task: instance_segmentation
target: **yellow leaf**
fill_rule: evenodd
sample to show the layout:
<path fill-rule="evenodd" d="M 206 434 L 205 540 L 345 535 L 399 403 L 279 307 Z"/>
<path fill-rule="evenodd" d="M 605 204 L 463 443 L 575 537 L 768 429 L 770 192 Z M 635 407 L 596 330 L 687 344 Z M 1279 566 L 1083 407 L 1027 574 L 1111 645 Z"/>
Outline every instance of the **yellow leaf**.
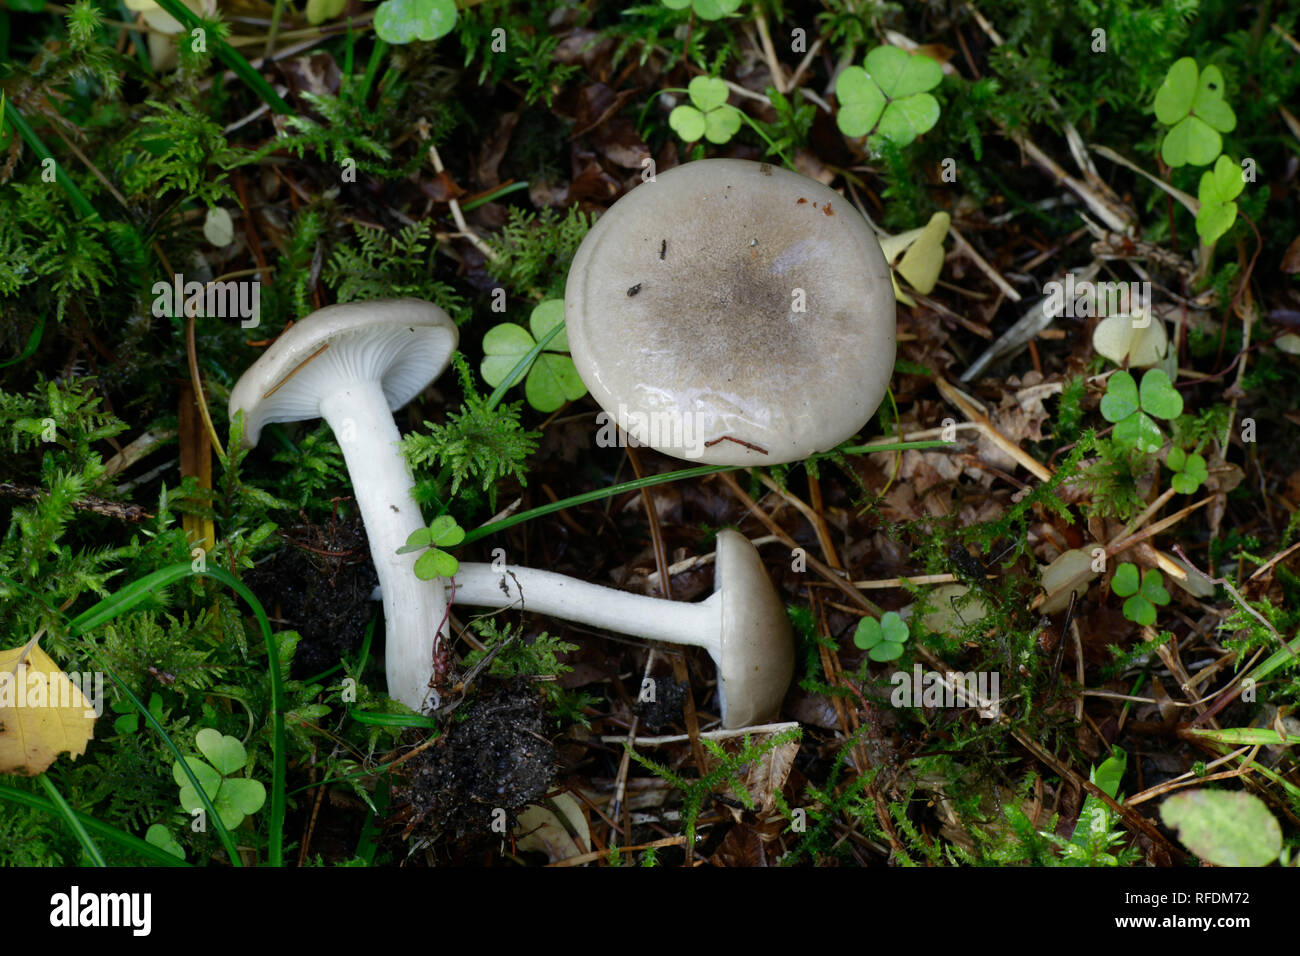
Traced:
<path fill-rule="evenodd" d="M 0 651 L 0 774 L 14 773 L 32 776 L 43 772 L 65 751 L 74 759 L 84 753 L 87 743 L 92 737 L 97 710 L 82 691 L 39 646 L 32 646 L 24 658 L 24 646 Z"/>
<path fill-rule="evenodd" d="M 911 287 L 924 294 L 932 292 L 944 260 L 943 243 L 949 230 L 950 214 L 941 211 L 934 214 L 926 226 L 896 235 L 885 235 L 880 238 L 881 247 L 894 273 L 894 287 L 896 298 L 909 306 L 916 304 L 898 285 L 897 276 L 901 275 Z"/>
<path fill-rule="evenodd" d="M 903 292 L 898 283 L 896 274 L 891 268 L 891 281 L 893 286 L 893 290 L 897 300 L 907 306 L 916 306 L 916 301 L 910 297 L 907 293 Z"/>
<path fill-rule="evenodd" d="M 945 212 L 936 212 L 919 236 L 909 248 L 898 265 L 898 273 L 914 288 L 923 294 L 929 294 L 936 284 L 944 259 L 943 242 L 948 232 L 951 217 Z"/>
<path fill-rule="evenodd" d="M 517 848 L 522 851 L 546 852 L 553 863 L 588 852 L 592 847 L 587 817 L 580 803 L 568 793 L 560 793 L 551 801 L 556 810 L 532 803 L 519 814 L 518 821 L 521 833 L 516 842 Z M 568 828 L 560 817 L 560 812 L 567 821 Z"/>

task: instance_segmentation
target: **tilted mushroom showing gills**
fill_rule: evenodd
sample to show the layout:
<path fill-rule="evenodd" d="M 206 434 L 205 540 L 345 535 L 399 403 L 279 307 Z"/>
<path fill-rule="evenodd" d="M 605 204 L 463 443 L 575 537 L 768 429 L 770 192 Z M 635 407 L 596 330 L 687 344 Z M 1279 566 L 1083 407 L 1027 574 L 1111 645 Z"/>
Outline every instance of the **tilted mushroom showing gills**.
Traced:
<path fill-rule="evenodd" d="M 772 464 L 797 460 L 844 442 L 867 424 L 887 390 L 895 357 L 896 307 L 889 269 L 874 233 L 849 201 L 812 179 L 768 164 L 713 158 L 681 165 L 635 187 L 601 217 L 582 242 L 569 272 L 565 298 L 566 331 L 576 368 L 595 399 L 616 423 L 639 441 L 671 455 L 710 464 Z"/>
<path fill-rule="evenodd" d="M 371 553 L 382 591 L 386 625 L 386 669 L 389 695 L 420 713 L 428 701 L 438 632 L 447 610 L 443 581 L 418 579 L 413 569 L 417 554 L 397 554 L 412 532 L 426 525 L 412 494 L 413 481 L 400 448 L 400 437 L 391 412 L 410 401 L 445 369 L 458 342 L 457 327 L 441 308 L 413 298 L 354 303 L 323 308 L 287 329 L 242 376 L 230 395 L 229 412 L 244 411 L 244 444 L 255 447 L 264 424 L 323 418 L 329 423 L 342 450 L 368 537 Z"/>
<path fill-rule="evenodd" d="M 791 627 L 782 604 L 753 545 L 737 531 L 725 530 L 718 533 L 714 594 L 698 603 L 677 602 L 620 591 L 547 571 L 511 566 L 503 573 L 488 564 L 462 563 L 454 579 L 454 603 L 500 608 L 521 604 L 524 609 L 629 635 L 705 648 L 716 663 L 718 678 L 717 688 L 724 726 L 729 729 L 759 723 L 776 716 L 793 675 L 794 649 Z"/>

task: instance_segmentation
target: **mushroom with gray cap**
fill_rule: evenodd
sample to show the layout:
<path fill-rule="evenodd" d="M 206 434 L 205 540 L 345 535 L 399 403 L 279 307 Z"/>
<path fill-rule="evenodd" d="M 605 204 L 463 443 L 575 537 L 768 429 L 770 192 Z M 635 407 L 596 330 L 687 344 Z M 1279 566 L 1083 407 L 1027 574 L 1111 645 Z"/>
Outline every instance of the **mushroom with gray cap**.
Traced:
<path fill-rule="evenodd" d="M 745 727 L 776 716 L 793 675 L 794 651 L 791 624 L 754 546 L 740 533 L 726 528 L 717 535 L 715 591 L 708 599 L 694 603 L 677 602 L 608 588 L 552 572 L 515 566 L 499 572 L 489 564 L 462 562 L 454 578 L 453 603 L 500 608 L 520 603 L 528 610 L 617 632 L 672 643 L 703 647 L 713 659 L 718 673 L 717 687 L 724 728 Z"/>
<path fill-rule="evenodd" d="M 265 424 L 323 418 L 329 423 L 342 450 L 365 526 L 384 601 L 386 628 L 386 672 L 390 696 L 421 712 L 429 695 L 438 633 L 447 611 L 443 581 L 419 579 L 414 572 L 415 554 L 397 554 L 412 532 L 426 525 L 412 494 L 413 483 L 391 412 L 410 401 L 445 369 L 458 342 L 457 328 L 445 311 L 428 302 L 407 298 L 334 305 L 319 310 L 287 329 L 242 376 L 230 394 L 229 411 L 244 413 L 243 442 L 255 447 Z"/>
<path fill-rule="evenodd" d="M 895 357 L 896 307 L 889 269 L 876 237 L 863 217 L 840 195 L 810 178 L 769 164 L 733 159 L 708 159 L 675 167 L 640 185 L 612 205 L 587 234 L 572 262 L 565 293 L 566 332 L 575 366 L 598 404 L 635 439 L 676 457 L 723 465 L 772 464 L 801 459 L 850 439 L 870 418 L 887 390 Z"/>

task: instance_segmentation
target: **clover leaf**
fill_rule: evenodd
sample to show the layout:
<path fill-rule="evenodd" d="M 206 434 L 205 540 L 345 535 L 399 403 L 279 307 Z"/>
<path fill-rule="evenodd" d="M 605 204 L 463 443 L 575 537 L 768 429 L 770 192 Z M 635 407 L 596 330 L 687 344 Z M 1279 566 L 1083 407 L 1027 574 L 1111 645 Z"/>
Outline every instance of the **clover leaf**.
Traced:
<path fill-rule="evenodd" d="M 133 703 L 124 699 L 120 701 L 115 700 L 110 703 L 111 710 L 121 715 L 114 719 L 113 728 L 116 734 L 130 734 L 138 731 L 140 716 Z M 156 720 L 161 723 L 164 718 L 162 707 L 162 697 L 156 692 L 151 692 L 147 709 Z"/>
<path fill-rule="evenodd" d="M 895 611 L 885 613 L 879 620 L 868 617 L 861 620 L 855 631 L 854 642 L 858 647 L 868 651 L 868 655 L 871 660 L 881 662 L 894 660 L 902 655 L 909 633 L 908 626 Z"/>
<path fill-rule="evenodd" d="M 562 299 L 545 300 L 534 308 L 530 316 L 531 333 L 517 324 L 505 323 L 495 326 L 484 336 L 483 345 L 485 356 L 481 369 L 484 380 L 493 387 L 498 386 L 544 337 L 564 321 Z M 565 354 L 568 350 L 566 333 L 562 330 L 547 343 L 533 361 L 519 370 L 508 385 L 516 385 L 526 375 L 525 396 L 531 406 L 541 412 L 548 413 L 560 408 L 566 400 L 575 400 L 585 395 L 587 390 L 569 356 Z"/>
<path fill-rule="evenodd" d="M 1214 243 L 1235 223 L 1238 209 L 1235 199 L 1243 191 L 1245 182 L 1241 168 L 1226 155 L 1220 155 L 1213 169 L 1202 174 L 1198 190 L 1199 210 L 1196 217 L 1196 228 L 1201 240 L 1207 245 Z"/>
<path fill-rule="evenodd" d="M 1194 452 L 1190 453 L 1176 447 L 1171 449 L 1166 459 L 1166 464 L 1175 474 L 1171 481 L 1171 485 L 1175 491 L 1184 494 L 1192 494 L 1208 477 L 1208 469 L 1204 457 Z"/>
<path fill-rule="evenodd" d="M 235 773 L 244 767 L 247 755 L 242 743 L 235 737 L 224 735 L 212 728 L 203 728 L 196 733 L 196 745 L 216 770 L 224 776 Z"/>
<path fill-rule="evenodd" d="M 1169 166 L 1194 165 L 1208 165 L 1222 151 L 1221 133 L 1235 129 L 1236 116 L 1224 98 L 1224 83 L 1221 71 L 1213 65 L 1200 72 L 1193 57 L 1183 57 L 1172 65 L 1156 95 L 1154 107 L 1157 120 L 1170 127 L 1161 146 L 1161 156 Z"/>
<path fill-rule="evenodd" d="M 1163 441 L 1163 435 L 1152 417 L 1172 420 L 1182 413 L 1183 405 L 1182 397 L 1173 387 L 1166 373 L 1160 369 L 1150 369 L 1144 374 L 1140 389 L 1130 372 L 1121 370 L 1111 376 L 1099 408 L 1105 419 L 1115 424 L 1114 439 L 1120 445 L 1150 453 L 1158 450 Z"/>
<path fill-rule="evenodd" d="M 899 146 L 907 145 L 934 126 L 940 114 L 939 102 L 928 92 L 942 81 L 942 70 L 938 62 L 921 54 L 912 55 L 896 47 L 885 45 L 869 51 L 864 67 L 850 66 L 841 73 L 835 87 L 840 104 L 836 122 L 841 132 L 850 137 L 864 136 L 874 128 L 876 137 L 891 141 Z"/>
<path fill-rule="evenodd" d="M 180 859 L 185 860 L 185 852 L 183 848 L 174 838 L 169 830 L 163 824 L 155 823 L 148 828 L 144 838 L 146 842 L 158 847 Z"/>
<path fill-rule="evenodd" d="M 414 569 L 416 576 L 422 580 L 453 577 L 459 569 L 459 561 L 442 548 L 456 547 L 464 540 L 466 533 L 450 515 L 440 515 L 429 527 L 417 529 L 410 534 L 406 542 L 396 553 L 402 554 L 427 549 L 415 562 Z"/>
<path fill-rule="evenodd" d="M 196 736 L 196 746 L 212 763 L 193 756 L 184 758 L 227 829 L 239 826 L 247 816 L 258 811 L 265 804 L 266 790 L 261 782 L 247 778 L 229 776 L 246 766 L 247 754 L 239 740 L 210 728 L 203 728 Z M 180 761 L 173 764 L 173 777 L 179 788 L 179 803 L 188 812 L 193 813 L 204 805 L 186 775 Z"/>
<path fill-rule="evenodd" d="M 702 19 L 710 21 L 720 19 L 736 12 L 741 5 L 741 0 L 662 0 L 664 6 L 673 10 L 682 10 L 693 6 L 694 13 Z"/>
<path fill-rule="evenodd" d="M 391 44 L 406 44 L 415 40 L 430 41 L 438 39 L 450 32 L 457 21 L 457 12 L 454 0 L 383 0 L 375 10 L 373 25 L 377 36 Z"/>
<path fill-rule="evenodd" d="M 1170 604 L 1170 594 L 1163 586 L 1163 577 L 1157 569 L 1149 569 L 1139 577 L 1137 565 L 1123 562 L 1117 570 L 1111 582 L 1112 591 L 1118 596 L 1127 598 L 1123 606 L 1123 613 L 1126 618 L 1142 626 L 1152 626 L 1156 619 L 1156 605 Z"/>
<path fill-rule="evenodd" d="M 677 106 L 669 115 L 669 125 L 685 142 L 694 142 L 703 137 L 718 145 L 727 143 L 741 127 L 741 112 L 727 103 L 729 91 L 724 81 L 714 77 L 698 76 L 690 81 L 687 89 L 688 95 L 694 105 L 684 104 Z"/>

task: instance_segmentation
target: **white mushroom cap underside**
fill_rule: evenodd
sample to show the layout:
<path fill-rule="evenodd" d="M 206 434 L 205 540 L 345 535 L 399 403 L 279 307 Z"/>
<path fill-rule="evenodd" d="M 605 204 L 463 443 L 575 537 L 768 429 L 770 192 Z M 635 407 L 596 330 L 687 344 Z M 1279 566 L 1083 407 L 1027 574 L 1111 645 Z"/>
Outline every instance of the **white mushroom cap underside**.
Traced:
<path fill-rule="evenodd" d="M 638 186 L 612 206 L 594 226 L 575 257 L 566 288 L 566 328 L 574 360 L 588 389 L 603 408 L 639 439 L 677 457 L 718 464 L 773 463 L 800 459 L 849 439 L 870 419 L 886 390 L 894 364 L 896 313 L 888 266 L 872 231 L 848 201 L 810 178 L 764 163 L 722 159 L 687 163 Z M 637 434 L 641 424 L 660 433 Z"/>
<path fill-rule="evenodd" d="M 405 405 L 445 369 L 458 342 L 458 331 L 449 316 L 437 306 L 412 298 L 335 305 L 320 310 L 287 329 L 245 373 L 230 394 L 229 412 L 245 411 L 244 443 L 256 446 L 262 427 L 268 423 L 298 421 L 320 417 L 320 401 L 354 382 L 379 380 L 391 410 Z"/>

